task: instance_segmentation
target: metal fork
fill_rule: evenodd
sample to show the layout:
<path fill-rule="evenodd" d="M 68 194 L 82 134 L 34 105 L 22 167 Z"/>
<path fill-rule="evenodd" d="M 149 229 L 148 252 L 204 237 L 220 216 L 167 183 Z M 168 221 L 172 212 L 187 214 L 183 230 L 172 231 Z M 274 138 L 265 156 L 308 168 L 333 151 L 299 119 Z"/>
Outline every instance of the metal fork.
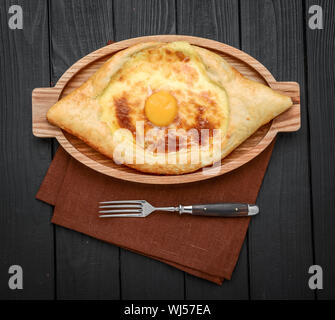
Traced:
<path fill-rule="evenodd" d="M 99 213 L 101 218 L 114 217 L 146 217 L 155 211 L 160 211 L 179 212 L 179 214 L 187 214 L 203 216 L 232 217 L 253 216 L 259 213 L 259 209 L 257 205 L 253 205 L 238 203 L 217 203 L 186 206 L 181 205 L 174 207 L 155 207 L 146 201 L 144 200 L 123 200 L 121 201 L 107 201 L 99 203 Z"/>

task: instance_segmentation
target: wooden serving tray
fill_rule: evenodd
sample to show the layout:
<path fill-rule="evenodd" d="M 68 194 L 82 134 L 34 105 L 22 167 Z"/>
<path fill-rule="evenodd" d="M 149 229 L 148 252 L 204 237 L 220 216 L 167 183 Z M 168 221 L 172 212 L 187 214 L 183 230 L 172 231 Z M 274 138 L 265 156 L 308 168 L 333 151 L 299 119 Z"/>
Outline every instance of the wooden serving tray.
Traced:
<path fill-rule="evenodd" d="M 224 174 L 241 166 L 254 158 L 266 148 L 275 137 L 278 132 L 288 132 L 297 131 L 300 127 L 300 91 L 299 84 L 295 82 L 277 82 L 268 70 L 259 62 L 247 54 L 235 48 L 219 42 L 198 37 L 171 35 L 160 35 L 135 38 L 115 43 L 102 48 L 82 58 L 68 69 L 53 88 L 37 88 L 32 91 L 32 123 L 33 133 L 36 137 L 45 138 L 55 137 L 63 148 L 76 159 L 87 166 L 106 175 L 125 180 L 142 183 L 157 184 L 177 184 L 198 181 Z M 202 170 L 187 174 L 167 176 L 143 173 L 125 166 L 116 164 L 110 159 L 91 148 L 79 139 L 52 125 L 47 121 L 46 116 L 48 109 L 60 99 L 78 87 L 84 82 L 108 59 L 118 51 L 141 42 L 156 41 L 169 42 L 182 40 L 211 50 L 222 56 L 241 73 L 248 78 L 270 86 L 274 90 L 291 97 L 294 103 L 292 107 L 261 128 L 244 142 L 229 155 L 221 161 L 221 168 L 211 175 L 204 174 Z"/>

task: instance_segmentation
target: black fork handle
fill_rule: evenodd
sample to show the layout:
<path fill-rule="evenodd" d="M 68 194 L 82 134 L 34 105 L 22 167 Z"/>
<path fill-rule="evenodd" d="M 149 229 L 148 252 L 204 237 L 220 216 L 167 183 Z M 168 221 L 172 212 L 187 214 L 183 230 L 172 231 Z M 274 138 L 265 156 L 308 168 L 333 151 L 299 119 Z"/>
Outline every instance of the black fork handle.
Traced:
<path fill-rule="evenodd" d="M 239 203 L 214 203 L 210 204 L 192 205 L 192 215 L 206 216 L 227 217 L 231 217 L 252 216 L 258 214 L 259 209 L 256 205 L 252 205 Z"/>

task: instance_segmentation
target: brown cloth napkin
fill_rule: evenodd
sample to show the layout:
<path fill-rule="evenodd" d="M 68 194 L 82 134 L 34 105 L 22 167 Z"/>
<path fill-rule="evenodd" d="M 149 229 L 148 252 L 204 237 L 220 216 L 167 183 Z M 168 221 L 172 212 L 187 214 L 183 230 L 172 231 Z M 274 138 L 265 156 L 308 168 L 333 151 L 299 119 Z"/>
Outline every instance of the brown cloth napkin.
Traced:
<path fill-rule="evenodd" d="M 232 202 L 255 203 L 272 151 L 273 143 L 256 158 L 238 169 L 224 175 L 199 182 L 177 185 L 150 185 L 128 182 L 106 176 L 89 168 L 70 157 L 60 146 L 37 194 L 37 198 L 55 206 L 52 222 L 56 224 L 88 235 L 161 261 L 194 275 L 219 284 L 225 279 L 230 279 L 246 234 L 250 218 L 223 218 L 182 215 L 175 213 L 154 213 L 146 218 L 116 218 L 104 219 L 98 218 L 98 201 L 117 200 L 144 199 L 157 206 L 169 206 L 181 204 L 186 205 L 219 202 Z"/>

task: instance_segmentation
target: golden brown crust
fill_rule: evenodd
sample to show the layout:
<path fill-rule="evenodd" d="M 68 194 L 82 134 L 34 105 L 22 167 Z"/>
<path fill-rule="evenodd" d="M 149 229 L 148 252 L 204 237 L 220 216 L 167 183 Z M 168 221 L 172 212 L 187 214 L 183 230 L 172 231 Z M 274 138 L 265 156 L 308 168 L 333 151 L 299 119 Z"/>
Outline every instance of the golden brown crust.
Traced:
<path fill-rule="evenodd" d="M 222 158 L 227 156 L 231 152 L 239 145 L 262 126 L 292 106 L 292 101 L 290 97 L 282 95 L 268 87 L 257 82 L 247 79 L 221 57 L 211 51 L 198 47 L 194 47 L 206 65 L 209 75 L 214 81 L 218 81 L 227 91 L 230 103 L 230 119 L 227 134 L 228 138 L 227 143 L 223 149 Z"/>

